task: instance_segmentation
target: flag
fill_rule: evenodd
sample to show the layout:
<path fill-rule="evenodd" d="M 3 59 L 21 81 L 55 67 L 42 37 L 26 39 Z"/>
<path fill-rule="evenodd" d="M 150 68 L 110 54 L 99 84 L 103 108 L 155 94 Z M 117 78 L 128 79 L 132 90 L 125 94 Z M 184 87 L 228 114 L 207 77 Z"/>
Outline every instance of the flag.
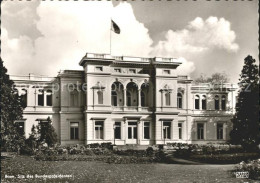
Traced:
<path fill-rule="evenodd" d="M 111 21 L 111 30 L 118 34 L 120 34 L 120 29 L 118 25 L 112 20 Z"/>

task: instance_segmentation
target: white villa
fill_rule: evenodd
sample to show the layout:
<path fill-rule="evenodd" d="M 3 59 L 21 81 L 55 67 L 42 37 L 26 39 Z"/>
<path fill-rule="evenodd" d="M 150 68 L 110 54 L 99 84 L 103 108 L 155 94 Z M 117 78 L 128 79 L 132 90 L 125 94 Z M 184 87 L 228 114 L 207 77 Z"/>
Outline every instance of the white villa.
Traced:
<path fill-rule="evenodd" d="M 119 56 L 113 56 L 106 54 L 97 54 L 87 53 L 79 63 L 85 70 L 66 70 L 61 72 L 55 77 L 45 77 L 33 75 L 25 76 L 11 76 L 20 95 L 26 99 L 27 103 L 22 120 L 17 121 L 27 137 L 31 131 L 32 126 L 45 121 L 50 117 L 58 135 L 61 145 L 111 142 L 120 145 L 132 144 L 143 145 L 165 144 L 173 142 L 192 143 L 223 143 L 229 139 L 229 133 L 232 128 L 230 120 L 235 111 L 236 86 L 231 84 L 221 84 L 217 85 L 203 84 L 194 85 L 189 77 L 177 75 L 176 70 L 181 63 L 175 58 L 144 58 Z"/>

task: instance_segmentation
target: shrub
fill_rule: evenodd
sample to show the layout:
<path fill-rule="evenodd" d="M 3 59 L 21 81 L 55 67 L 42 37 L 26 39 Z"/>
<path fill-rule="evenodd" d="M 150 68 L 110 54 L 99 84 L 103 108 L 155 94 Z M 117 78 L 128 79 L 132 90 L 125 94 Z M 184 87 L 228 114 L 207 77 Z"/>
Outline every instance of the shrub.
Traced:
<path fill-rule="evenodd" d="M 112 163 L 117 164 L 137 164 L 150 163 L 154 161 L 152 158 L 147 157 L 143 157 L 127 156 L 112 156 L 106 159 L 108 160 L 106 162 L 110 164 Z"/>
<path fill-rule="evenodd" d="M 153 156 L 154 155 L 154 151 L 152 147 L 148 147 L 146 150 L 146 155 L 149 156 Z"/>
<path fill-rule="evenodd" d="M 100 147 L 101 145 L 101 149 L 102 148 L 112 149 L 112 143 L 110 142 L 106 143 L 101 143 Z"/>
<path fill-rule="evenodd" d="M 260 159 L 256 160 L 249 161 L 248 163 L 245 163 L 243 160 L 240 164 L 236 165 L 233 172 L 235 173 L 236 172 L 249 172 L 249 177 L 250 179 L 254 179 L 259 180 L 260 178 Z"/>
<path fill-rule="evenodd" d="M 89 144 L 89 147 L 92 148 L 96 148 L 100 147 L 100 144 L 98 143 L 92 143 L 94 144 Z"/>

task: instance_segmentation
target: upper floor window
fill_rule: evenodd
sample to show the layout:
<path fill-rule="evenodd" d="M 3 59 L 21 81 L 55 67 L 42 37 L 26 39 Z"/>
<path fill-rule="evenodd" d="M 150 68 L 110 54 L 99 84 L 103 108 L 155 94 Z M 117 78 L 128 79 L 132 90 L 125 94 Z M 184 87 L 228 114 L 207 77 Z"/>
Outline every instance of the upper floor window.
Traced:
<path fill-rule="evenodd" d="M 43 106 L 44 104 L 44 94 L 43 90 L 39 90 L 38 93 L 38 106 Z"/>
<path fill-rule="evenodd" d="M 222 97 L 221 104 L 221 108 L 222 110 L 226 110 L 226 96 L 223 95 Z"/>
<path fill-rule="evenodd" d="M 75 106 L 73 107 L 78 106 L 78 93 L 75 89 L 74 91 L 70 92 L 70 106 Z"/>
<path fill-rule="evenodd" d="M 215 110 L 219 110 L 219 96 L 217 94 L 215 97 Z"/>
<path fill-rule="evenodd" d="M 196 95 L 195 98 L 195 109 L 200 109 L 200 99 L 199 95 Z"/>
<path fill-rule="evenodd" d="M 177 95 L 177 107 L 181 109 L 182 107 L 182 95 L 183 94 L 179 93 Z"/>
<path fill-rule="evenodd" d="M 111 100 L 112 106 L 117 106 L 117 92 L 113 91 L 111 93 Z"/>
<path fill-rule="evenodd" d="M 52 91 L 51 90 L 47 90 L 47 94 L 46 92 L 47 98 L 47 106 L 52 106 Z"/>
<path fill-rule="evenodd" d="M 166 92 L 165 95 L 165 104 L 166 106 L 170 106 L 170 92 Z"/>
<path fill-rule="evenodd" d="M 97 93 L 98 97 L 98 104 L 103 104 L 103 92 L 102 91 L 98 91 Z"/>
<path fill-rule="evenodd" d="M 207 102 L 206 95 L 203 95 L 202 98 L 202 110 L 206 110 L 207 106 Z"/>
<path fill-rule="evenodd" d="M 128 90 L 127 93 L 127 106 L 131 106 L 131 94 Z"/>
<path fill-rule="evenodd" d="M 136 69 L 129 69 L 129 73 L 131 73 L 135 74 L 136 73 Z"/>
<path fill-rule="evenodd" d="M 95 71 L 103 71 L 103 67 L 101 66 L 96 66 L 95 69 Z"/>
<path fill-rule="evenodd" d="M 119 68 L 115 68 L 114 71 L 118 73 L 121 73 L 121 69 Z"/>
<path fill-rule="evenodd" d="M 170 70 L 163 70 L 163 74 L 168 74 L 169 75 L 170 74 Z"/>
<path fill-rule="evenodd" d="M 26 89 L 22 89 L 21 98 L 22 105 L 23 107 L 27 107 L 27 90 Z"/>

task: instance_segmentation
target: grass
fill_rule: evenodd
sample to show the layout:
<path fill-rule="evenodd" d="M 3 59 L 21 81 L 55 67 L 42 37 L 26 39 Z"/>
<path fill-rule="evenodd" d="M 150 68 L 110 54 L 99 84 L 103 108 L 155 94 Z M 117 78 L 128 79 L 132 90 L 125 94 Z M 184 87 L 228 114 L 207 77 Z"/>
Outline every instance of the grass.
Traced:
<path fill-rule="evenodd" d="M 82 182 L 86 183 L 103 182 L 147 182 L 151 183 L 164 182 L 213 182 L 245 182 L 245 180 L 237 179 L 231 175 L 230 171 L 233 169 L 234 165 L 189 165 L 167 164 L 161 164 L 157 163 L 151 164 L 109 164 L 98 161 L 35 161 L 32 157 L 24 156 L 15 156 L 8 160 L 2 160 L 1 165 L 1 182 L 67 182 Z M 52 179 L 37 179 L 33 178 L 29 179 L 20 179 L 16 178 L 4 179 L 5 175 L 12 175 L 17 176 L 18 174 L 23 175 L 36 175 L 34 174 L 43 175 L 43 174 L 50 175 L 55 174 L 70 175 L 74 178 Z"/>

